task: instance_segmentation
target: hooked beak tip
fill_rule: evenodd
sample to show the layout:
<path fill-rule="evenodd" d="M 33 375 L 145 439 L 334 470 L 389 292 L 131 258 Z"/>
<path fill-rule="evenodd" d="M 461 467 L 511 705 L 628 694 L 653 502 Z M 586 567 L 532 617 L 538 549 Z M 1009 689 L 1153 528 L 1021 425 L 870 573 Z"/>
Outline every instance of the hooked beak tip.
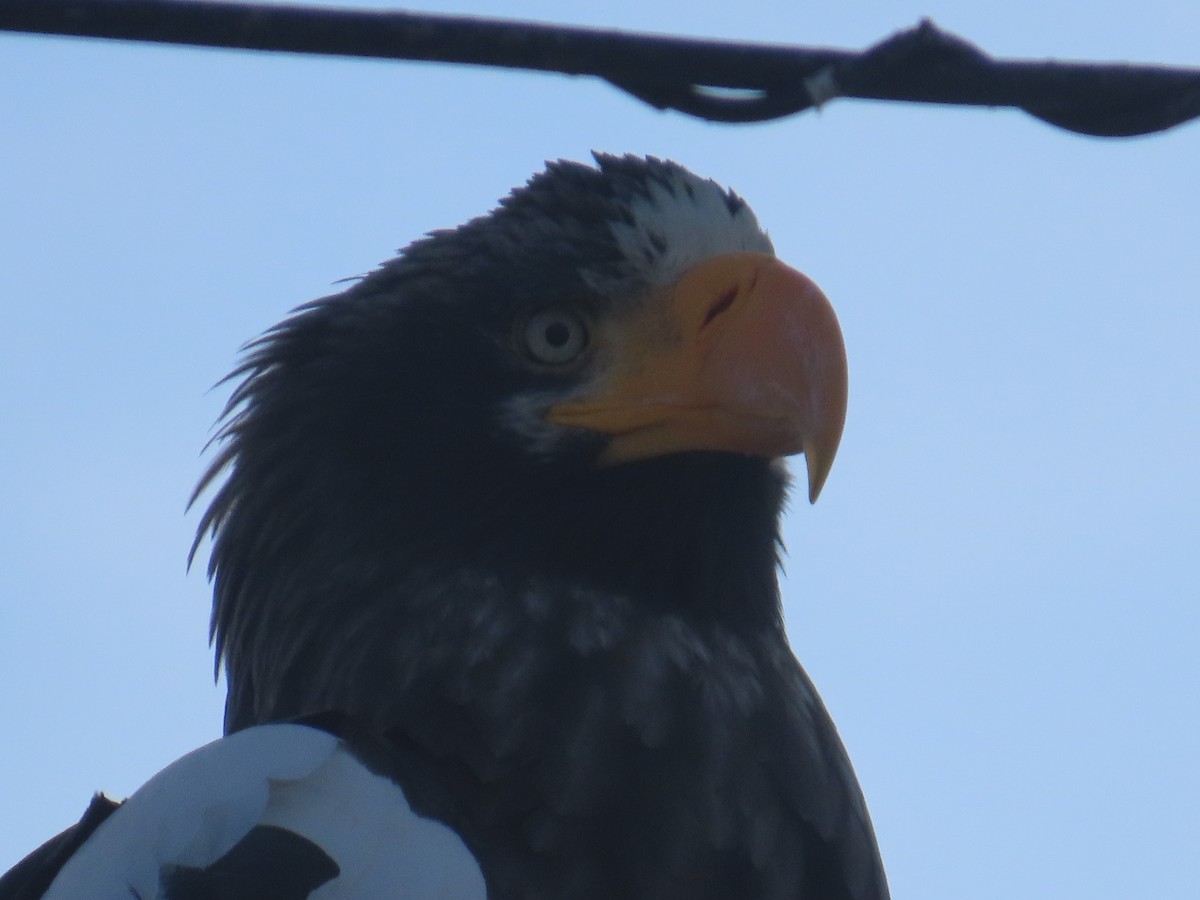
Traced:
<path fill-rule="evenodd" d="M 804 442 L 803 450 L 808 478 L 808 496 L 810 504 L 815 503 L 825 484 L 834 462 L 841 436 L 841 427 Z"/>

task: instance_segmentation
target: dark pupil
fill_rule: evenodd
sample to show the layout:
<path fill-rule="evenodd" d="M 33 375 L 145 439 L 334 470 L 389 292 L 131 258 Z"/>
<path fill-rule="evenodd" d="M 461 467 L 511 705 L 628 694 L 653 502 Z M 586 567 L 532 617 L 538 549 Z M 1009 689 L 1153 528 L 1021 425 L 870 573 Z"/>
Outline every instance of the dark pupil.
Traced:
<path fill-rule="evenodd" d="M 544 333 L 544 337 L 548 345 L 555 348 L 560 348 L 567 344 L 570 338 L 570 329 L 564 324 L 560 322 L 555 322 L 547 326 Z"/>

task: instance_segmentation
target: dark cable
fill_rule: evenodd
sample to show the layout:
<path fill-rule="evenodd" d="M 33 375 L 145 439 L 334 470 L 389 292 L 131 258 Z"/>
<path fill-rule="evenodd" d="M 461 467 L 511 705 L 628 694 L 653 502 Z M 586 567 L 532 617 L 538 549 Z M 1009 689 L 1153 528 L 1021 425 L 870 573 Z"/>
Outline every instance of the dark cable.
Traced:
<path fill-rule="evenodd" d="M 598 77 L 651 105 L 714 121 L 749 122 L 783 117 L 844 97 L 849 98 L 1017 108 L 1053 125 L 1083 134 L 1116 137 L 1161 131 L 1200 116 L 1200 70 L 1176 67 L 993 59 L 968 42 L 925 21 L 862 52 L 683 39 L 613 31 L 413 13 L 182 0 L 3 0 L 0 4 L 0 30 L 269 51 L 473 64 Z"/>

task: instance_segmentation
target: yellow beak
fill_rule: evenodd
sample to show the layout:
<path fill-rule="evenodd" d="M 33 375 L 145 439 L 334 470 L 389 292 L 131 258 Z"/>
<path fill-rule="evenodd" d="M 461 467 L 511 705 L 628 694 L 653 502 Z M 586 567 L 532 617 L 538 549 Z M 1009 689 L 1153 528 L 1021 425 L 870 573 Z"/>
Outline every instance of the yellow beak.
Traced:
<path fill-rule="evenodd" d="M 612 435 L 601 461 L 617 463 L 688 451 L 717 451 L 775 457 L 803 452 L 806 456 L 810 501 L 816 501 L 832 465 L 844 426 L 848 386 L 846 354 L 840 327 L 830 303 L 811 280 L 766 253 L 733 253 L 712 258 L 688 270 L 677 282 L 624 318 L 600 325 L 595 336 L 606 364 L 604 375 L 586 394 L 549 408 L 547 421 Z"/>

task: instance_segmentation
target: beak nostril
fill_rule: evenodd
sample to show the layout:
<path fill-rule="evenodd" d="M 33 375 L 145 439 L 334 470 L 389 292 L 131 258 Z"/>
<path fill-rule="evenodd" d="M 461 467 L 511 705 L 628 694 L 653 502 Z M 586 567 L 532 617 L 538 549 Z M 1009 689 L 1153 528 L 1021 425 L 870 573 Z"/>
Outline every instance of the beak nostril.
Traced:
<path fill-rule="evenodd" d="M 731 287 L 721 295 L 713 305 L 708 310 L 704 320 L 701 325 L 701 330 L 731 307 L 737 294 L 737 287 Z"/>

